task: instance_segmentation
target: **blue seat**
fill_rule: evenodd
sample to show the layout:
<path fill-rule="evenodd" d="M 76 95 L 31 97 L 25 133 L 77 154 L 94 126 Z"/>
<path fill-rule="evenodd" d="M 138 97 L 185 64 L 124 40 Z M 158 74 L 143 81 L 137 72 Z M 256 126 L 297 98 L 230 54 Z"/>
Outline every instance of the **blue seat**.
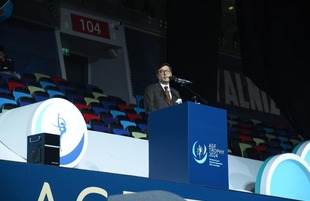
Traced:
<path fill-rule="evenodd" d="M 140 107 L 134 107 L 133 109 L 135 110 L 137 114 L 140 114 L 145 112 L 145 109 Z"/>
<path fill-rule="evenodd" d="M 112 131 L 113 135 L 114 134 L 125 136 L 130 136 L 130 135 L 129 131 L 123 129 L 117 128 L 113 128 Z"/>
<path fill-rule="evenodd" d="M 20 80 L 27 85 L 28 83 L 32 83 L 37 82 L 35 75 L 30 73 L 24 73 L 20 75 L 22 76 L 21 77 Z"/>
<path fill-rule="evenodd" d="M 147 131 L 148 125 L 145 123 L 138 123 L 137 125 L 141 130 L 141 132 L 146 133 L 147 133 Z"/>
<path fill-rule="evenodd" d="M 45 91 L 36 91 L 34 92 L 33 92 L 32 96 L 36 101 L 37 102 L 44 101 L 50 98 L 49 94 Z"/>
<path fill-rule="evenodd" d="M 135 95 L 136 103 L 137 107 L 144 108 L 144 102 L 143 104 L 144 96 L 142 95 Z"/>
<path fill-rule="evenodd" d="M 87 84 L 85 85 L 88 91 L 92 93 L 93 92 L 103 93 L 103 90 L 98 87 L 98 86 L 91 84 Z"/>
<path fill-rule="evenodd" d="M 38 81 L 42 87 L 43 88 L 45 89 L 47 86 L 56 86 L 56 84 L 49 78 L 47 78 L 43 77 L 45 78 L 40 78 L 40 80 Z"/>
<path fill-rule="evenodd" d="M 69 84 L 68 82 L 60 81 L 57 85 L 60 90 L 60 91 L 65 92 L 67 90 L 74 90 L 74 87 Z"/>
<path fill-rule="evenodd" d="M 9 79 L 18 80 L 18 77 L 13 74 L 4 73 L 0 73 L 0 77 L 1 77 L 3 83 L 7 82 Z"/>
<path fill-rule="evenodd" d="M 115 123 L 118 121 L 112 117 L 100 117 L 100 119 L 104 122 L 105 126 L 109 126 L 111 123 Z"/>
<path fill-rule="evenodd" d="M 56 97 L 66 98 L 63 92 L 51 89 L 49 90 L 47 90 L 47 92 L 51 98 Z"/>
<path fill-rule="evenodd" d="M 96 131 L 109 133 L 111 132 L 110 128 L 108 128 L 103 121 L 94 119 L 91 119 L 88 124 L 89 124 L 90 128 L 90 130 L 92 130 Z"/>
<path fill-rule="evenodd" d="M 124 101 L 121 97 L 109 95 L 107 98 L 112 102 L 114 102 L 116 105 L 121 104 L 127 104 L 126 101 Z"/>
<path fill-rule="evenodd" d="M 32 98 L 32 94 L 31 96 L 29 93 L 18 91 L 13 91 L 12 93 L 14 97 L 16 102 L 18 102 L 19 98 L 22 97 L 28 97 Z"/>
<path fill-rule="evenodd" d="M 89 105 L 97 115 L 101 112 L 108 112 L 108 109 L 106 108 L 102 105 L 100 104 L 102 103 L 95 102 L 91 102 Z"/>
<path fill-rule="evenodd" d="M 32 97 L 20 97 L 17 102 L 17 103 L 20 107 L 35 103 L 36 103 L 36 100 Z"/>
<path fill-rule="evenodd" d="M 9 94 L 5 94 L 1 93 L 0 96 L 0 108 L 2 108 L 2 105 L 8 103 L 13 104 L 17 104 L 17 103 L 14 98 L 13 95 Z"/>
<path fill-rule="evenodd" d="M 125 120 L 120 120 L 120 122 L 123 126 L 123 130 L 124 128 L 126 130 L 128 126 L 135 126 L 136 128 L 137 124 L 134 122 L 133 122 Z"/>
<path fill-rule="evenodd" d="M 108 109 L 108 108 L 112 107 L 116 107 L 116 104 L 114 102 L 106 100 L 102 100 L 102 97 L 99 97 L 98 99 L 103 106 Z"/>
<path fill-rule="evenodd" d="M 7 85 L 0 85 L 0 93 L 9 94 L 10 92 Z"/>
<path fill-rule="evenodd" d="M 124 129 L 123 126 L 123 125 L 116 121 L 117 122 L 113 122 L 109 123 L 108 127 L 112 130 L 115 128 L 120 129 Z"/>
<path fill-rule="evenodd" d="M 94 126 L 90 126 L 91 129 L 95 131 L 109 133 L 111 132 L 109 128 L 105 126 L 101 125 L 92 125 Z"/>
<path fill-rule="evenodd" d="M 110 112 L 115 120 L 116 118 L 116 117 L 120 115 L 125 116 L 126 116 L 126 113 L 122 111 L 118 110 L 116 110 L 112 109 L 111 111 L 110 109 Z"/>
<path fill-rule="evenodd" d="M 67 100 L 71 101 L 69 102 L 74 102 L 74 100 L 80 100 L 82 99 L 82 95 L 76 91 L 75 90 L 67 89 L 63 91 L 64 94 Z"/>

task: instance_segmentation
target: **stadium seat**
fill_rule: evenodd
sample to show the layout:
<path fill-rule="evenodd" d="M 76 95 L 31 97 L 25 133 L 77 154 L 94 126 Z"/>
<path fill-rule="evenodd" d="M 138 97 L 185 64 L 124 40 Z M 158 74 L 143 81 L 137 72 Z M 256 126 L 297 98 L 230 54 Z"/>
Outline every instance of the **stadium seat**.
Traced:
<path fill-rule="evenodd" d="M 131 136 L 135 138 L 143 139 L 147 139 L 147 137 L 148 137 L 146 133 L 139 132 L 137 131 L 133 131 L 132 133 L 131 131 Z"/>
<path fill-rule="evenodd" d="M 45 91 L 34 91 L 32 95 L 32 96 L 36 101 L 37 102 L 44 101 L 50 98 L 49 94 Z"/>
<path fill-rule="evenodd" d="M 46 92 L 48 93 L 51 98 L 56 97 L 62 98 L 66 98 L 64 93 L 59 90 L 55 89 L 47 89 Z"/>
<path fill-rule="evenodd" d="M 121 104 L 127 104 L 126 101 L 125 101 L 121 98 L 117 96 L 108 95 L 109 100 L 110 100 L 116 104 L 116 105 Z"/>
<path fill-rule="evenodd" d="M 132 110 L 133 109 L 131 105 L 123 104 L 118 104 L 117 107 L 118 107 L 120 111 L 126 112 L 128 110 Z"/>
<path fill-rule="evenodd" d="M 50 76 L 44 73 L 41 73 L 38 72 L 34 73 L 34 74 L 38 82 L 42 77 L 49 78 L 50 78 Z"/>
<path fill-rule="evenodd" d="M 16 102 L 18 102 L 19 98 L 22 97 L 28 97 L 32 98 L 32 95 L 30 93 L 19 91 L 15 91 L 15 89 L 12 93 Z"/>
<path fill-rule="evenodd" d="M 128 126 L 135 126 L 136 128 L 137 124 L 134 122 L 133 122 L 126 120 L 120 120 L 120 124 L 122 124 L 124 130 L 125 129 L 126 130 Z"/>
<path fill-rule="evenodd" d="M 101 97 L 107 97 L 107 95 L 103 93 L 95 91 L 92 92 L 92 93 L 95 98 L 99 100 L 98 98 Z"/>
<path fill-rule="evenodd" d="M 248 158 L 258 160 L 260 159 L 259 156 L 258 152 L 256 151 L 257 150 L 251 147 L 247 148 L 245 148 L 245 150 L 243 152 L 245 158 Z"/>
<path fill-rule="evenodd" d="M 110 123 L 114 123 L 119 122 L 112 117 L 100 117 L 100 119 L 104 122 L 105 126 L 107 126 L 108 127 Z"/>
<path fill-rule="evenodd" d="M 79 110 L 85 108 L 90 109 L 90 106 L 87 105 L 83 103 L 74 102 L 73 104 L 79 109 Z"/>
<path fill-rule="evenodd" d="M 146 133 L 147 133 L 148 127 L 147 123 L 137 123 L 137 125 L 141 130 L 141 132 Z"/>
<path fill-rule="evenodd" d="M 240 152 L 241 150 L 241 156 L 244 157 L 245 157 L 245 150 L 248 148 L 252 148 L 252 145 L 251 145 L 247 143 L 239 142 Z"/>
<path fill-rule="evenodd" d="M 110 133 L 111 132 L 110 128 L 107 127 L 103 121 L 96 119 L 90 119 L 88 124 L 89 124 L 91 130 L 102 132 Z"/>
<path fill-rule="evenodd" d="M 1 111 L 2 113 L 12 109 L 20 107 L 16 104 L 12 103 L 4 103 L 3 105 L 2 103 Z"/>
<path fill-rule="evenodd" d="M 18 88 L 16 87 L 22 88 L 26 88 L 26 85 L 20 80 L 16 80 L 10 79 L 8 80 L 7 81 L 7 85 L 10 92 L 12 92 L 14 88 Z"/>
<path fill-rule="evenodd" d="M 1 84 L 0 87 L 0 93 L 2 93 L 9 94 L 10 92 L 7 85 L 5 84 Z"/>
<path fill-rule="evenodd" d="M 45 91 L 41 86 L 37 86 L 29 85 L 27 87 L 30 92 L 30 93 L 32 96 L 34 92 L 37 91 Z"/>
<path fill-rule="evenodd" d="M 44 87 L 44 89 L 48 86 L 56 86 L 56 84 L 49 78 L 43 77 L 41 78 L 40 78 L 38 82 L 39 82 L 43 89 Z"/>
<path fill-rule="evenodd" d="M 0 76 L 3 83 L 6 83 L 9 79 L 14 80 L 18 80 L 18 77 L 16 75 L 12 74 L 4 73 L 0 73 Z"/>
<path fill-rule="evenodd" d="M 105 108 L 109 109 L 111 107 L 116 107 L 116 104 L 111 101 L 103 100 L 101 99 L 104 97 L 100 97 L 98 98 L 100 102 Z"/>
<path fill-rule="evenodd" d="M 88 113 L 82 113 L 82 117 L 83 116 L 86 123 L 87 124 L 89 124 L 89 121 L 92 119 L 96 120 L 100 120 L 100 119 L 97 115 Z"/>
<path fill-rule="evenodd" d="M 36 103 L 36 101 L 33 97 L 29 97 L 24 96 L 20 97 L 17 101 L 17 103 L 20 107 L 35 103 Z"/>
<path fill-rule="evenodd" d="M 5 104 L 9 103 L 13 104 L 17 104 L 17 102 L 15 100 L 13 95 L 9 94 L 0 93 L 0 108 L 2 108 L 2 105 Z"/>
<path fill-rule="evenodd" d="M 77 91 L 69 89 L 67 89 L 63 91 L 64 94 L 67 100 L 71 102 L 74 102 L 74 100 L 80 100 L 82 99 L 82 95 L 77 92 Z"/>
<path fill-rule="evenodd" d="M 90 105 L 90 103 L 100 103 L 99 100 L 91 97 L 84 97 L 84 99 L 87 105 Z"/>
<path fill-rule="evenodd" d="M 58 81 L 58 83 L 55 83 L 57 87 L 58 87 L 60 91 L 65 92 L 67 90 L 74 90 L 73 86 L 72 86 L 66 81 Z"/>
<path fill-rule="evenodd" d="M 59 76 L 51 76 L 49 77 L 58 87 L 59 83 L 67 83 L 67 80 Z"/>
<path fill-rule="evenodd" d="M 123 115 L 121 116 L 126 116 L 126 113 L 122 111 L 113 109 L 109 111 L 112 115 L 115 120 L 116 118 L 116 116 Z"/>
<path fill-rule="evenodd" d="M 130 134 L 129 131 L 119 128 L 113 128 L 112 131 L 113 135 L 114 134 L 125 136 L 128 136 L 129 138 Z"/>
<path fill-rule="evenodd" d="M 144 96 L 142 95 L 135 95 L 136 102 L 136 106 L 142 108 L 144 108 Z"/>
<path fill-rule="evenodd" d="M 140 114 L 145 112 L 145 109 L 140 107 L 134 107 L 133 109 L 135 110 L 137 114 Z"/>
<path fill-rule="evenodd" d="M 121 124 L 118 122 L 110 122 L 108 125 L 108 126 L 111 130 L 116 128 L 117 129 L 124 129 L 122 124 Z"/>
<path fill-rule="evenodd" d="M 85 85 L 88 91 L 88 92 L 93 93 L 94 92 L 103 93 L 103 90 L 98 87 L 98 86 L 91 84 L 87 84 Z"/>
<path fill-rule="evenodd" d="M 104 107 L 101 103 L 97 102 L 92 102 L 90 103 L 89 104 L 89 105 L 94 111 L 97 115 L 101 112 L 108 112 L 108 109 Z"/>
<path fill-rule="evenodd" d="M 130 121 L 135 121 L 137 119 L 142 119 L 142 116 L 138 114 L 128 113 L 130 114 L 126 114 L 128 117 Z"/>
<path fill-rule="evenodd" d="M 35 75 L 30 73 L 23 73 L 22 75 L 21 73 L 21 77 L 20 80 L 26 85 L 28 85 L 28 83 L 36 82 L 37 81 Z"/>

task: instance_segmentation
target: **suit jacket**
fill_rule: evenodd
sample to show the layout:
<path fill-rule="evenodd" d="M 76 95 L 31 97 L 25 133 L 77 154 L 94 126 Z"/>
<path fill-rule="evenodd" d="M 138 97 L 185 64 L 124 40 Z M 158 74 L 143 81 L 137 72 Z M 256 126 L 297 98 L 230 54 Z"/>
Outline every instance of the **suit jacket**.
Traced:
<path fill-rule="evenodd" d="M 170 88 L 172 99 L 170 103 L 166 100 L 165 95 L 165 93 L 162 87 L 159 83 L 155 83 L 150 85 L 145 88 L 144 97 L 144 106 L 146 113 L 147 113 L 160 109 L 168 107 L 174 105 L 179 104 L 175 102 L 180 98 L 180 96 L 179 92 L 175 89 L 171 87 Z"/>

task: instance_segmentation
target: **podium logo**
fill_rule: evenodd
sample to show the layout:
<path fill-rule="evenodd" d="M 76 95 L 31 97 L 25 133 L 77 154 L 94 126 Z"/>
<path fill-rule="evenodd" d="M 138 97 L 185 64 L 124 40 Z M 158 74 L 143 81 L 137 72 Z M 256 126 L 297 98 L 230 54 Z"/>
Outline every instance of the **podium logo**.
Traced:
<path fill-rule="evenodd" d="M 197 142 L 199 141 L 197 141 L 193 144 L 192 149 L 192 153 L 194 157 L 194 159 L 198 164 L 202 164 L 205 163 L 205 162 L 207 158 L 207 149 L 206 145 L 202 145 Z"/>

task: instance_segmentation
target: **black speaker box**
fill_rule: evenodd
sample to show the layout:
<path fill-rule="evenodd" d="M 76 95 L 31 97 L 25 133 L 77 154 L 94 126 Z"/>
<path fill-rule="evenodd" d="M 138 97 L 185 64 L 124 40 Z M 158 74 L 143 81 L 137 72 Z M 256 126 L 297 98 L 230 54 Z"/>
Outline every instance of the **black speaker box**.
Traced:
<path fill-rule="evenodd" d="M 27 162 L 30 163 L 39 163 L 51 165 L 59 166 L 60 157 L 60 135 L 45 133 L 39 133 L 41 134 L 32 135 L 28 136 L 27 141 Z"/>

